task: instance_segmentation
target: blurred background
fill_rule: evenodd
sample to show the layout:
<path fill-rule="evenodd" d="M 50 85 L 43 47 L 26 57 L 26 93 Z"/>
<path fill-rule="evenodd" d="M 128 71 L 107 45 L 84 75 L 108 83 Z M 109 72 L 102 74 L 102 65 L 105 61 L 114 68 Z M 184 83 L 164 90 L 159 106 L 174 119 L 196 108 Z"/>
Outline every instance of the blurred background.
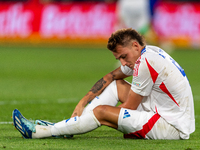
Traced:
<path fill-rule="evenodd" d="M 0 0 L 0 45 L 7 46 L 19 45 L 20 46 L 36 46 L 40 45 L 45 46 L 91 46 L 106 47 L 107 40 L 111 33 L 117 29 L 130 27 L 137 30 L 145 37 L 148 44 L 158 45 L 169 50 L 172 50 L 176 48 L 186 48 L 200 49 L 200 4 L 199 0 Z"/>

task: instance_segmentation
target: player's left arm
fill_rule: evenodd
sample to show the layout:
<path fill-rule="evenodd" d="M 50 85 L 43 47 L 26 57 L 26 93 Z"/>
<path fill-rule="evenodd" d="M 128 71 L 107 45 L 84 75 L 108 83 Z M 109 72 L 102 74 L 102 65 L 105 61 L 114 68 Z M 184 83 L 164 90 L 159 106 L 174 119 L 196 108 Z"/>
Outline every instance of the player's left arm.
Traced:
<path fill-rule="evenodd" d="M 107 74 L 102 78 L 94 84 L 94 85 L 91 89 L 79 102 L 76 106 L 73 112 L 71 117 L 80 116 L 82 113 L 85 106 L 92 100 L 97 96 L 103 92 L 104 90 L 112 81 L 120 79 L 125 79 L 123 78 L 129 77 L 123 73 L 120 66 L 119 68 L 118 66 L 118 68 L 111 72 Z"/>
<path fill-rule="evenodd" d="M 136 110 L 139 105 L 141 102 L 143 98 L 144 97 L 136 93 L 130 89 L 128 97 L 126 101 L 122 104 L 117 107 L 127 108 L 132 110 Z"/>

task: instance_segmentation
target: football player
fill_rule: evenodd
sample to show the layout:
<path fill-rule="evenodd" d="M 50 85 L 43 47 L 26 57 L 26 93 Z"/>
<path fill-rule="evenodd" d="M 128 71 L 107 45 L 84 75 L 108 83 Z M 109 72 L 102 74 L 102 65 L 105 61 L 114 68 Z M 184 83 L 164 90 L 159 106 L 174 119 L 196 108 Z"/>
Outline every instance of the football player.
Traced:
<path fill-rule="evenodd" d="M 130 28 L 118 30 L 112 34 L 108 41 L 107 48 L 111 51 L 115 58 L 121 62 L 121 66 L 115 70 L 109 73 L 99 80 L 91 89 L 80 101 L 75 108 L 70 119 L 53 124 L 43 121 L 39 121 L 39 125 L 31 122 L 22 116 L 20 112 L 16 109 L 13 112 L 13 117 L 14 125 L 25 138 L 44 138 L 46 137 L 81 134 L 91 131 L 103 125 L 105 125 L 116 129 L 124 133 L 125 138 L 159 139 L 189 139 L 190 134 L 195 131 L 195 123 L 193 97 L 189 82 L 184 71 L 178 63 L 169 55 L 159 47 L 147 45 L 146 44 L 142 36 L 136 31 Z M 123 79 L 132 75 L 132 83 L 129 83 Z M 123 104 L 116 106 L 119 100 Z"/>

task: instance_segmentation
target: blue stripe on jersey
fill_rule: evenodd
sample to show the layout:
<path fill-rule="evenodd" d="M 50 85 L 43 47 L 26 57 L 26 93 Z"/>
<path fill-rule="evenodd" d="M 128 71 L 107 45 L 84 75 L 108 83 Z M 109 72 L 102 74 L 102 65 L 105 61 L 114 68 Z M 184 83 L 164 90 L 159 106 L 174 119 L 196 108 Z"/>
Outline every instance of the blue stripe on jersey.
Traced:
<path fill-rule="evenodd" d="M 143 50 L 142 48 L 141 55 L 145 52 L 146 52 L 146 48 L 145 46 Z"/>

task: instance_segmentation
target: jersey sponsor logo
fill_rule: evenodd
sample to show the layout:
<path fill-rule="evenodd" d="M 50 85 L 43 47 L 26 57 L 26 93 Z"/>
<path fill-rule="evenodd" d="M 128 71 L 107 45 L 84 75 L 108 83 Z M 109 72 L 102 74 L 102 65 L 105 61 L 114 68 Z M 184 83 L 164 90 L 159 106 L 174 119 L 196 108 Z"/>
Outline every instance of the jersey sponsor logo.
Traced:
<path fill-rule="evenodd" d="M 125 110 L 124 114 L 123 119 L 127 118 L 131 116 L 127 110 Z"/>

